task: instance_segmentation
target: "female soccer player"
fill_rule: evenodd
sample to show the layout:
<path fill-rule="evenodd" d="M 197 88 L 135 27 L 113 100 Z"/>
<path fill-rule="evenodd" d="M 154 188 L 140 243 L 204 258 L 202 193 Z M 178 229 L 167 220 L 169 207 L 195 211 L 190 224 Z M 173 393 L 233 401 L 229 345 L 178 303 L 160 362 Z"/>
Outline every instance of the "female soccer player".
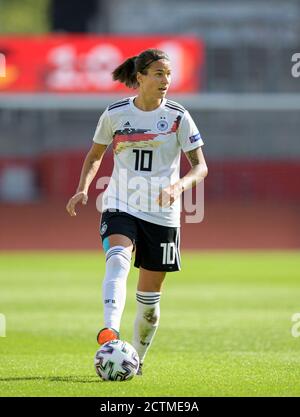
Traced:
<path fill-rule="evenodd" d="M 138 91 L 136 96 L 123 99 L 108 106 L 101 116 L 93 140 L 93 144 L 85 159 L 76 193 L 69 201 L 66 208 L 71 216 L 76 216 L 75 207 L 77 203 L 86 204 L 88 199 L 88 189 L 99 168 L 104 153 L 108 145 L 112 144 L 114 159 L 114 169 L 108 186 L 103 196 L 102 214 L 100 232 L 106 257 L 106 267 L 103 285 L 104 328 L 98 332 L 97 340 L 99 344 L 118 338 L 122 313 L 124 309 L 126 296 L 126 281 L 130 268 L 132 252 L 135 251 L 135 267 L 139 268 L 139 277 L 136 296 L 137 310 L 134 328 L 133 345 L 139 354 L 141 366 L 158 327 L 160 315 L 160 300 L 163 281 L 167 272 L 180 270 L 179 234 L 180 222 L 180 197 L 182 193 L 204 179 L 207 174 L 207 168 L 201 148 L 203 144 L 200 134 L 188 111 L 178 103 L 165 98 L 171 79 L 171 69 L 169 57 L 162 51 L 155 49 L 148 49 L 136 56 L 128 59 L 113 71 L 113 78 Z M 190 171 L 180 179 L 179 174 L 181 149 L 187 156 L 191 165 Z M 139 375 L 143 371 L 140 366 Z"/>

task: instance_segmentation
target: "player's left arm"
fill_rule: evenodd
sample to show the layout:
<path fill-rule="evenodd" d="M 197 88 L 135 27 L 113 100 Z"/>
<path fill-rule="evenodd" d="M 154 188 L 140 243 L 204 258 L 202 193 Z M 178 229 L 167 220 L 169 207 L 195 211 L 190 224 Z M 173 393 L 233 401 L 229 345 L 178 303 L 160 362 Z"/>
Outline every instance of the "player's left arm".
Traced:
<path fill-rule="evenodd" d="M 208 169 L 201 147 L 199 147 L 193 150 L 189 151 L 188 150 L 185 154 L 190 162 L 191 168 L 186 175 L 182 177 L 179 181 L 163 190 L 159 195 L 158 202 L 160 206 L 165 207 L 172 204 L 178 198 L 179 198 L 183 191 L 187 190 L 193 187 L 200 182 L 206 177 L 208 173 Z"/>
<path fill-rule="evenodd" d="M 201 147 L 195 149 L 187 152 L 185 154 L 188 159 L 190 163 L 191 167 L 190 171 L 183 177 L 178 181 L 183 191 L 187 190 L 193 187 L 198 183 L 202 181 L 208 174 L 208 170 L 206 162 Z"/>

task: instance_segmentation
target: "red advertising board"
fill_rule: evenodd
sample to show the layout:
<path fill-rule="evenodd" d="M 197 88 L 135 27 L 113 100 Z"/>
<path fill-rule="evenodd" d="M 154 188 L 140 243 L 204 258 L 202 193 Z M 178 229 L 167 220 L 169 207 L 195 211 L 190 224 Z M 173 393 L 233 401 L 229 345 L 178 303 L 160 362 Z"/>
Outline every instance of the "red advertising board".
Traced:
<path fill-rule="evenodd" d="M 204 45 L 200 40 L 193 37 L 159 36 L 145 37 L 117 36 L 49 35 L 50 36 L 27 37 L 0 37 L 0 52 L 5 58 L 6 67 L 5 76 L 0 77 L 0 92 L 83 92 L 119 92 L 128 90 L 125 86 L 112 80 L 111 73 L 117 66 L 130 56 L 138 55 L 142 51 L 149 48 L 157 48 L 166 51 L 171 58 L 173 75 L 170 91 L 175 92 L 195 92 L 201 90 L 201 77 L 204 58 Z"/>

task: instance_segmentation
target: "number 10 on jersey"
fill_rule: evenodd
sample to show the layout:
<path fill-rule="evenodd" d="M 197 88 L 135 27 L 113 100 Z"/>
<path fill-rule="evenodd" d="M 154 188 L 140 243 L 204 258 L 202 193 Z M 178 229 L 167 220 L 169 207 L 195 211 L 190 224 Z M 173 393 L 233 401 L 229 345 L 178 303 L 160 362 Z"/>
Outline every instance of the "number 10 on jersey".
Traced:
<path fill-rule="evenodd" d="M 150 150 L 133 149 L 133 153 L 134 152 L 136 157 L 135 160 L 135 170 L 142 171 L 151 171 L 152 169 L 152 164 L 153 152 L 154 151 Z"/>

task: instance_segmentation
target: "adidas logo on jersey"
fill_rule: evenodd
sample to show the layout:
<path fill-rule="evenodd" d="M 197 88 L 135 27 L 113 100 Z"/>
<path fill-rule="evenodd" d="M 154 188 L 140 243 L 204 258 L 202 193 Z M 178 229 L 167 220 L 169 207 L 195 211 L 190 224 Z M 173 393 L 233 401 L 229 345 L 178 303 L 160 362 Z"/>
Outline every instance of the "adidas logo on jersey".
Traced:
<path fill-rule="evenodd" d="M 129 121 L 128 121 L 122 126 L 125 127 L 131 127 L 131 125 Z"/>

